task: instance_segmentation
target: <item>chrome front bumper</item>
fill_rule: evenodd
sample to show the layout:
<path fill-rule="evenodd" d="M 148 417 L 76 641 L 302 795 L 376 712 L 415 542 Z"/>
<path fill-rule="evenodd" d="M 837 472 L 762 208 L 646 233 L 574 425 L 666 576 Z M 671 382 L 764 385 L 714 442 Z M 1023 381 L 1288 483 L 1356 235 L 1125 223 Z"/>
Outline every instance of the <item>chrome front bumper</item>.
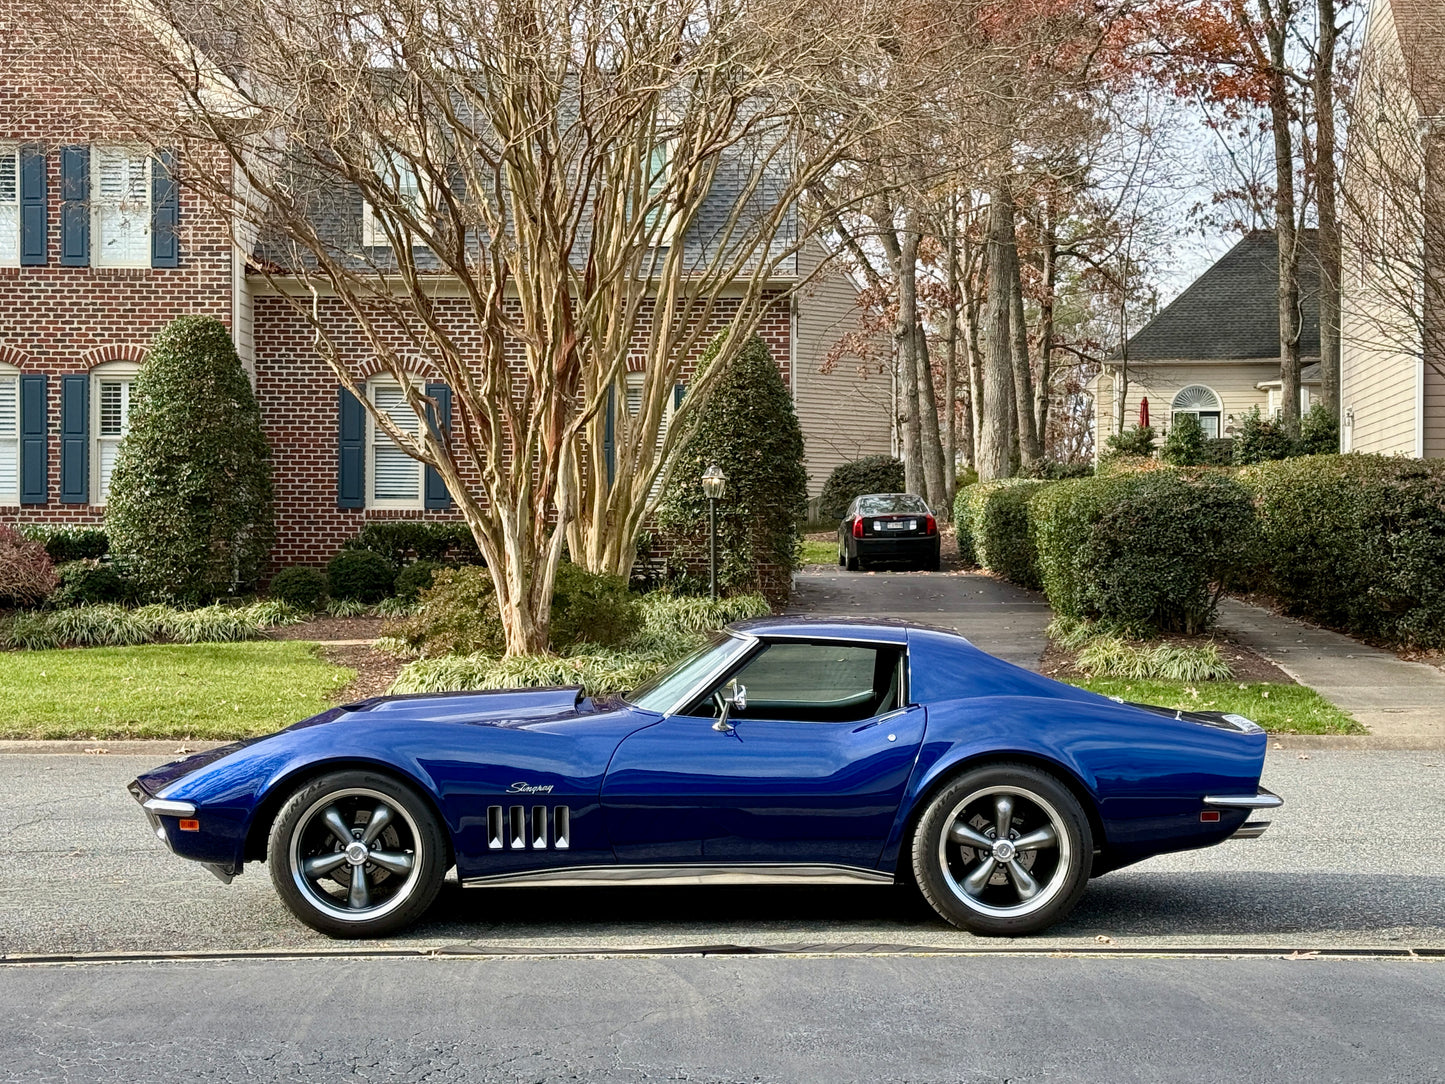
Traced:
<path fill-rule="evenodd" d="M 1224 809 L 1244 809 L 1248 810 L 1280 808 L 1284 803 L 1282 798 L 1260 786 L 1254 795 L 1222 795 L 1204 796 L 1203 805 Z M 1260 837 L 1270 825 L 1270 821 L 1247 821 L 1228 837 L 1232 839 L 1252 839 Z"/>

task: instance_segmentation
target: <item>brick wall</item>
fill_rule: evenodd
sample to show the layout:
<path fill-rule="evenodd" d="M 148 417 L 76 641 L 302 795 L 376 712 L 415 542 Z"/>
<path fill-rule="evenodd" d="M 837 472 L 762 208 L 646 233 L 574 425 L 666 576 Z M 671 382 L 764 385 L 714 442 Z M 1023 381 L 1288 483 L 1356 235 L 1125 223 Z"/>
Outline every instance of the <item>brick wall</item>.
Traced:
<path fill-rule="evenodd" d="M 104 516 L 102 507 L 60 504 L 60 441 L 61 375 L 84 373 L 105 361 L 142 359 L 152 337 L 167 321 L 185 314 L 210 314 L 230 325 L 232 250 L 223 224 L 183 188 L 180 195 L 180 267 L 167 269 L 120 269 L 60 266 L 60 146 L 134 142 L 127 133 L 109 120 L 92 94 L 66 80 L 72 62 L 48 46 L 40 29 L 44 21 L 28 0 L 0 0 L 0 142 L 43 147 L 47 156 L 48 260 L 44 267 L 0 268 L 0 360 L 29 373 L 47 374 L 49 501 L 44 505 L 0 506 L 0 522 L 97 522 Z M 200 164 L 180 162 L 181 173 Z"/>
<path fill-rule="evenodd" d="M 290 564 L 322 564 L 369 521 L 402 518 L 441 520 L 459 518 L 455 511 L 404 511 L 340 508 L 337 503 L 338 436 L 338 381 L 312 347 L 312 331 L 286 298 L 262 295 L 255 298 L 254 316 L 257 363 L 257 394 L 273 456 L 278 540 L 272 555 L 272 571 Z M 321 317 L 358 372 L 368 376 L 380 368 L 349 314 L 336 302 L 322 302 Z M 464 300 L 439 298 L 435 308 L 454 340 L 481 353 L 480 334 Z M 760 328 L 786 379 L 789 353 L 789 320 L 785 306 L 776 306 Z M 735 304 L 721 304 L 713 318 L 720 329 L 735 311 Z M 644 329 L 639 329 L 639 346 L 628 363 L 640 369 Z M 458 463 L 469 485 L 480 485 L 476 471 Z M 435 377 L 419 365 L 417 376 Z"/>

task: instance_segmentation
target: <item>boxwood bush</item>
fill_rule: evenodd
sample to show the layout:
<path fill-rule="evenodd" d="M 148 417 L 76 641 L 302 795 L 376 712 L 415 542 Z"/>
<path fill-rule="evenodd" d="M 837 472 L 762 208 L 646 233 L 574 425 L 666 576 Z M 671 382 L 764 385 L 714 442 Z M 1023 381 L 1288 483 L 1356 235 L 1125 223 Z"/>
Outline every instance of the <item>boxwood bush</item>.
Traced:
<path fill-rule="evenodd" d="M 1257 552 L 1258 531 L 1249 491 L 1235 479 L 1219 474 L 1162 468 L 1057 483 L 1035 495 L 1029 505 L 1042 583 L 1054 610 L 1065 617 L 1104 620 L 1135 635 L 1201 631 L 1211 625 L 1219 597 L 1226 588 L 1243 583 L 1253 570 Z"/>
<path fill-rule="evenodd" d="M 273 599 L 287 604 L 302 612 L 313 613 L 323 608 L 327 594 L 328 582 L 326 574 L 320 569 L 312 566 L 298 565 L 283 569 L 274 576 L 268 587 L 268 595 Z"/>
<path fill-rule="evenodd" d="M 449 559 L 462 563 L 480 562 L 480 554 L 473 535 L 465 523 L 453 521 L 396 520 L 371 523 L 344 545 L 346 549 L 367 550 L 380 554 L 398 569 L 414 559 L 442 560 Z"/>
<path fill-rule="evenodd" d="M 1036 589 L 1041 586 L 1035 541 L 1032 536 L 1028 509 L 1030 500 L 1053 482 L 1033 479 L 1009 479 L 975 484 L 960 491 L 955 500 L 955 525 L 961 558 L 995 572 L 1020 585 Z"/>
<path fill-rule="evenodd" d="M 841 464 L 830 473 L 820 496 L 819 515 L 822 520 L 840 521 L 854 498 L 863 494 L 903 492 L 905 488 L 905 472 L 903 463 L 895 457 L 884 455 L 873 455 Z"/>
<path fill-rule="evenodd" d="M 370 604 L 378 602 L 392 593 L 396 577 L 396 568 L 385 558 L 374 551 L 342 549 L 329 561 L 327 569 L 328 593 L 332 599 L 357 601 Z"/>
<path fill-rule="evenodd" d="M 64 564 L 55 569 L 60 585 L 50 599 L 51 604 L 57 606 L 73 606 L 132 601 L 135 596 L 134 586 L 111 565 L 94 559 L 79 559 Z"/>
<path fill-rule="evenodd" d="M 20 527 L 21 533 L 27 538 L 42 542 L 53 564 L 58 567 L 79 560 L 97 560 L 105 556 L 109 549 L 109 540 L 104 530 L 98 527 L 70 526 L 56 526 L 33 524 Z"/>
<path fill-rule="evenodd" d="M 1354 454 L 1297 458 L 1261 463 L 1241 471 L 1241 479 L 1255 496 L 1268 563 L 1265 584 L 1294 613 L 1360 634 L 1424 646 L 1445 644 L 1445 460 L 1422 461 L 1371 455 Z"/>

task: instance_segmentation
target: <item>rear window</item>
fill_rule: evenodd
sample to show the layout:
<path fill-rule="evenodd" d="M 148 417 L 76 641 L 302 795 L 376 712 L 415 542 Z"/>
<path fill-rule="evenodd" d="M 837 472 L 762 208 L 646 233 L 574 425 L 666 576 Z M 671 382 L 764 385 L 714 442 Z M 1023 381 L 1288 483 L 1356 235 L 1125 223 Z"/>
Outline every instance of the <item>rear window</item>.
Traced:
<path fill-rule="evenodd" d="M 913 513 L 926 514 L 929 510 L 922 498 L 912 494 L 885 494 L 881 495 L 870 495 L 858 499 L 858 513 L 865 515 L 873 515 L 895 513 Z"/>

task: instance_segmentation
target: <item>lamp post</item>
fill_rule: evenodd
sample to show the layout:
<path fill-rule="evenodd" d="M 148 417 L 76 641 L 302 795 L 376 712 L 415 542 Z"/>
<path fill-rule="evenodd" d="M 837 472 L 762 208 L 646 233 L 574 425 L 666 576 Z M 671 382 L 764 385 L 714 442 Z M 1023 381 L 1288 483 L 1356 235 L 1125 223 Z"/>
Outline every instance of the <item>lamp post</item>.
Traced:
<path fill-rule="evenodd" d="M 710 597 L 715 600 L 718 596 L 717 583 L 717 502 L 723 497 L 727 478 L 714 462 L 708 466 L 701 478 L 703 489 L 709 503 L 710 541 Z"/>

